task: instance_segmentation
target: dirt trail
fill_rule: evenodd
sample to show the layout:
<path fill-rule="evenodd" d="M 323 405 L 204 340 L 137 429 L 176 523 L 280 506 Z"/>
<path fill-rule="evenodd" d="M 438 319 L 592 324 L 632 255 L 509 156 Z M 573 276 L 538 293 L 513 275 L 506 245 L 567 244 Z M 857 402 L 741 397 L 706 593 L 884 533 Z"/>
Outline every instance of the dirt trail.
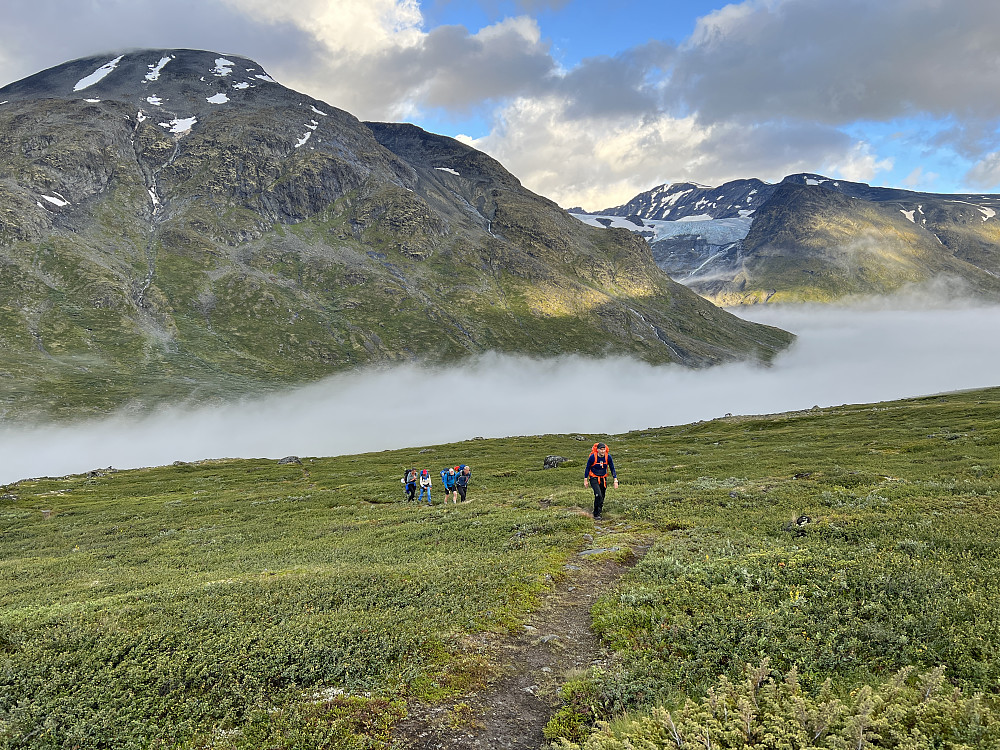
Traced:
<path fill-rule="evenodd" d="M 457 698 L 454 703 L 468 703 L 474 714 L 457 727 L 451 705 L 440 707 L 411 706 L 410 717 L 397 726 L 396 735 L 402 748 L 409 750 L 537 750 L 547 744 L 542 730 L 558 705 L 558 687 L 568 679 L 592 666 L 604 664 L 608 654 L 592 631 L 590 609 L 599 596 L 614 584 L 635 560 L 644 554 L 648 548 L 633 546 L 632 562 L 623 566 L 609 559 L 596 562 L 586 559 L 593 550 L 583 552 L 566 566 L 567 575 L 546 598 L 543 604 L 529 619 L 523 633 L 500 644 L 499 662 L 506 664 L 506 671 L 481 691 Z M 614 534 L 613 526 L 596 529 L 602 543 L 614 539 L 601 533 Z"/>

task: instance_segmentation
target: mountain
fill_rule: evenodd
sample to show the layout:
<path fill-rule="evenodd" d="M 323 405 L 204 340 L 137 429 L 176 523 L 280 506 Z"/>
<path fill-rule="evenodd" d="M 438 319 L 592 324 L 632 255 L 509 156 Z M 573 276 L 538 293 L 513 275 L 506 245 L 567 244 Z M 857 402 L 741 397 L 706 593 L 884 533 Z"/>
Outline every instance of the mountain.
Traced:
<path fill-rule="evenodd" d="M 576 217 L 593 226 L 624 226 L 647 240 L 658 265 L 674 278 L 715 303 L 729 305 L 773 301 L 831 301 L 850 296 L 883 296 L 912 286 L 944 281 L 953 294 L 994 301 L 1000 298 L 1000 196 L 932 194 L 878 187 L 811 174 L 796 174 L 775 185 L 755 180 L 738 180 L 713 188 L 686 183 L 658 186 L 623 205 L 592 214 L 575 213 Z"/>
<path fill-rule="evenodd" d="M 593 231 L 548 200 L 525 189 L 497 161 L 465 145 L 406 124 L 363 123 L 345 111 L 277 84 L 260 65 L 244 57 L 193 50 L 138 50 L 71 61 L 0 88 L 0 338 L 6 355 L 0 369 L 0 407 L 5 418 L 74 417 L 167 402 L 204 402 L 302 383 L 361 365 L 398 362 L 446 363 L 487 351 L 542 355 L 622 355 L 694 366 L 747 358 L 767 360 L 791 341 L 790 334 L 736 319 L 672 281 L 657 267 L 646 243 L 628 232 Z"/>

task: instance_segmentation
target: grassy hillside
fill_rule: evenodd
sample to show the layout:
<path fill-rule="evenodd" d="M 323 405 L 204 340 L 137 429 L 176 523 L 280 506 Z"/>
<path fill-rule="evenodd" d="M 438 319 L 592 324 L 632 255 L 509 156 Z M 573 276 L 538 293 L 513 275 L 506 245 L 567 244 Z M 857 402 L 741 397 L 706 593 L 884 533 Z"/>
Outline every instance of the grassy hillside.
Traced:
<path fill-rule="evenodd" d="M 617 654 L 602 670 L 567 676 L 565 704 L 547 729 L 549 737 L 597 748 L 706 746 L 719 747 L 996 747 L 1000 739 L 995 701 L 1000 685 L 1000 518 L 995 501 L 1000 473 L 1000 389 L 890 403 L 723 420 L 630 433 L 610 440 L 623 486 L 611 494 L 600 528 L 583 512 L 592 498 L 579 479 L 591 436 L 523 437 L 292 463 L 232 460 L 20 482 L 3 489 L 0 512 L 0 747 L 392 748 L 392 726 L 418 701 L 459 713 L 457 701 L 503 666 L 503 641 L 556 582 L 585 546 L 621 548 L 641 537 L 653 547 L 594 608 L 594 627 Z M 461 461 L 475 467 L 470 504 L 418 508 L 401 503 L 398 476 L 413 463 L 433 470 Z M 548 453 L 575 459 L 558 470 L 541 469 Z"/>

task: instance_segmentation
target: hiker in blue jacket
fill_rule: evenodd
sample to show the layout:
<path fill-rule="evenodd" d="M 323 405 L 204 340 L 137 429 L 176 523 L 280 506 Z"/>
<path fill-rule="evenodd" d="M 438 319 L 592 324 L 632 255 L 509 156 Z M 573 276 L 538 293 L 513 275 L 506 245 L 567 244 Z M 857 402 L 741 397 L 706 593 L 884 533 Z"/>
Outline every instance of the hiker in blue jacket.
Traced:
<path fill-rule="evenodd" d="M 590 486 L 595 494 L 593 520 L 602 520 L 602 513 L 607 487 L 607 477 L 609 469 L 614 481 L 614 487 L 618 488 L 618 481 L 614 464 L 606 444 L 602 443 L 595 443 L 585 469 L 584 482 L 584 487 Z"/>
<path fill-rule="evenodd" d="M 445 498 L 444 502 L 447 503 L 449 493 L 453 495 L 453 503 L 458 504 L 458 493 L 456 484 L 458 476 L 455 467 L 449 467 L 440 472 L 443 487 L 444 487 Z"/>

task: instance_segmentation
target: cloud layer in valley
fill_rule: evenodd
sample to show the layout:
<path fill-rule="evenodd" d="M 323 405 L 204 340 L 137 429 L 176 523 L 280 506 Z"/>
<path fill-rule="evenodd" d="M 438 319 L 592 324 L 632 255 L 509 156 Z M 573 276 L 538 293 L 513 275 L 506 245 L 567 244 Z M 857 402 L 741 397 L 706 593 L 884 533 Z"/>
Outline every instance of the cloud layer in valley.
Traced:
<path fill-rule="evenodd" d="M 189 46 L 242 54 L 258 60 L 281 82 L 325 100 L 364 119 L 413 121 L 458 136 L 497 157 L 530 188 L 563 203 L 597 209 L 620 203 L 660 182 L 687 180 L 716 184 L 742 176 L 774 180 L 795 171 L 825 172 L 835 177 L 941 190 L 991 189 L 1000 184 L 1000 95 L 1000 59 L 995 55 L 994 30 L 1000 26 L 1000 4 L 987 0 L 939 2 L 836 0 L 747 0 L 715 7 L 694 17 L 687 36 L 654 38 L 679 11 L 673 4 L 647 3 L 629 9 L 636 32 L 612 53 L 578 54 L 568 63 L 556 23 L 571 16 L 607 20 L 607 6 L 588 0 L 523 0 L 517 3 L 483 2 L 485 21 L 470 25 L 429 22 L 437 5 L 409 0 L 305 0 L 289 5 L 259 0 L 93 1 L 80 4 L 51 0 L 8 0 L 0 33 L 0 80 L 12 80 L 70 58 L 116 48 Z"/>
<path fill-rule="evenodd" d="M 467 367 L 439 370 L 412 366 L 339 375 L 300 390 L 258 401 L 193 411 L 173 410 L 142 419 L 114 418 L 78 426 L 11 429 L 0 433 L 0 482 L 45 475 L 56 476 L 110 466 L 125 468 L 222 457 L 322 456 L 426 445 L 472 438 L 551 433 L 614 434 L 640 428 L 679 424 L 731 414 L 762 414 L 850 403 L 862 403 L 996 385 L 1000 376 L 1000 352 L 995 333 L 1000 327 L 1000 308 L 908 309 L 778 307 L 745 309 L 744 316 L 798 333 L 797 344 L 768 368 L 737 364 L 696 371 L 675 367 L 657 367 L 622 359 L 600 361 L 578 358 L 538 361 L 490 355 Z M 592 409 L 594 391 L 606 394 L 606 408 Z M 455 418 L 440 418 L 448 410 Z"/>

